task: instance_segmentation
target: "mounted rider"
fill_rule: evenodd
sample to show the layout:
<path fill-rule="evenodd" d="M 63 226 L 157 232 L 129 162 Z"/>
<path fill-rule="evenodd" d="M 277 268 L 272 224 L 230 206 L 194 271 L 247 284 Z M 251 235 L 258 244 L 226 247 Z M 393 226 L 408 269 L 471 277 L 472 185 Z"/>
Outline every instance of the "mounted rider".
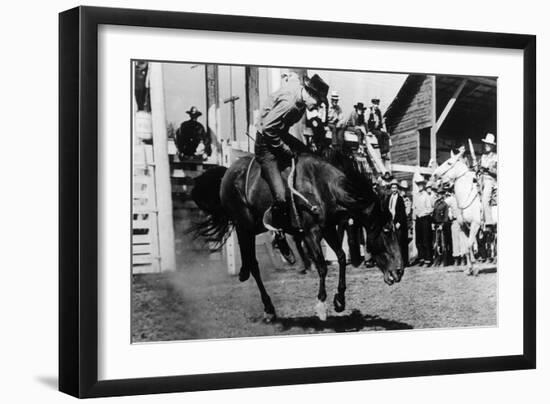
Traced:
<path fill-rule="evenodd" d="M 261 176 L 268 184 L 274 200 L 271 210 L 271 226 L 283 230 L 300 230 L 298 226 L 291 224 L 290 208 L 286 196 L 286 189 L 281 172 L 290 165 L 292 160 L 297 154 L 307 151 L 306 145 L 289 133 L 289 129 L 304 116 L 306 109 L 311 111 L 321 104 L 328 105 L 327 96 L 329 86 L 321 77 L 316 74 L 311 77 L 304 76 L 303 81 L 297 80 L 290 81 L 280 89 L 271 95 L 262 109 L 256 126 L 257 130 L 255 146 L 256 159 L 261 167 Z"/>
<path fill-rule="evenodd" d="M 490 226 L 496 224 L 496 219 L 493 215 L 493 206 L 496 205 L 495 197 L 497 186 L 497 165 L 498 161 L 497 157 L 496 148 L 495 135 L 491 133 L 487 133 L 485 137 L 482 141 L 484 145 L 484 149 L 479 163 L 478 174 L 480 179 L 482 190 L 482 204 L 484 224 Z"/>

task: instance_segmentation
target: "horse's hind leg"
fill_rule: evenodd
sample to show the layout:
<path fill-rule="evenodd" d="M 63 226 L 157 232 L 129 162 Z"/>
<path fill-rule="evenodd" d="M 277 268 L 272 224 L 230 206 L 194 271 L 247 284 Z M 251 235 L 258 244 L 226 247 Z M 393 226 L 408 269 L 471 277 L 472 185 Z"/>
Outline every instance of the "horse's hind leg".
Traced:
<path fill-rule="evenodd" d="M 275 310 L 261 278 L 259 268 L 255 254 L 255 234 L 247 230 L 237 227 L 236 230 L 241 254 L 242 266 L 240 271 L 239 278 L 242 281 L 247 279 L 251 273 L 256 282 L 261 295 L 261 298 L 264 305 L 264 316 L 267 321 L 272 321 L 275 317 Z"/>
<path fill-rule="evenodd" d="M 346 273 L 346 255 L 342 248 L 342 240 L 339 236 L 336 228 L 332 227 L 325 230 L 324 233 L 324 237 L 327 243 L 333 250 L 336 254 L 339 266 L 339 274 L 338 291 L 335 295 L 333 300 L 334 306 L 336 312 L 342 312 L 345 308 Z"/>
<path fill-rule="evenodd" d="M 304 240 L 318 271 L 319 277 L 319 283 L 318 302 L 316 306 L 316 311 L 319 318 L 323 321 L 325 321 L 327 317 L 326 296 L 326 287 L 325 283 L 327 272 L 327 266 L 320 246 L 321 239 L 320 230 L 313 230 L 305 235 Z"/>

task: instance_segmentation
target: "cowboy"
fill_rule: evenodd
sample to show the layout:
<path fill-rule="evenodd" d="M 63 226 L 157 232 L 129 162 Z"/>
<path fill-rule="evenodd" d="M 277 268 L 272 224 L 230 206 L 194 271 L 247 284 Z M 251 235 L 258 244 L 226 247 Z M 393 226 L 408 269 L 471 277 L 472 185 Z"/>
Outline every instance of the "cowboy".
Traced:
<path fill-rule="evenodd" d="M 345 126 L 348 129 L 354 131 L 358 138 L 359 144 L 364 144 L 365 135 L 368 131 L 366 126 L 365 113 L 366 108 L 362 102 L 357 102 L 354 106 L 354 111 L 352 111 L 347 120 Z"/>
<path fill-rule="evenodd" d="M 414 182 L 416 182 L 418 189 L 418 193 L 413 202 L 413 219 L 415 219 L 416 244 L 418 252 L 419 266 L 427 265 L 428 267 L 432 265 L 432 224 L 433 200 L 426 190 L 426 181 L 424 178 L 420 178 Z"/>
<path fill-rule="evenodd" d="M 175 134 L 175 144 L 181 156 L 190 157 L 200 156 L 204 159 L 211 155 L 211 139 L 202 124 L 197 119 L 203 114 L 193 105 L 186 113 L 189 115 L 190 119 L 182 123 Z"/>
<path fill-rule="evenodd" d="M 379 106 L 380 102 L 380 98 L 371 98 L 371 105 L 368 109 L 367 127 L 368 131 L 375 135 L 377 139 L 381 155 L 385 159 L 390 150 L 390 141 L 388 133 L 386 132 L 381 110 Z"/>
<path fill-rule="evenodd" d="M 434 185 L 433 181 L 429 180 L 426 184 L 425 187 L 426 193 L 431 197 L 432 201 L 432 208 L 435 201 L 437 199 L 437 195 L 434 191 Z"/>
<path fill-rule="evenodd" d="M 134 90 L 137 107 L 138 111 L 142 111 L 151 112 L 150 101 L 148 73 L 148 62 L 144 61 L 136 61 L 134 68 L 135 83 Z"/>
<path fill-rule="evenodd" d="M 408 265 L 408 236 L 407 217 L 404 200 L 399 191 L 399 182 L 394 178 L 390 183 L 390 187 L 391 193 L 388 199 L 387 198 L 388 203 L 387 207 L 392 216 L 401 253 L 404 265 Z"/>
<path fill-rule="evenodd" d="M 328 113 L 327 120 L 328 126 L 332 134 L 332 145 L 341 150 L 344 143 L 344 123 L 345 125 L 344 117 L 342 109 L 339 104 L 339 95 L 336 91 L 332 91 L 330 100 L 331 104 Z"/>
<path fill-rule="evenodd" d="M 496 218 L 494 218 L 492 209 L 494 204 L 494 194 L 496 193 L 497 181 L 497 165 L 498 161 L 497 157 L 496 148 L 495 135 L 491 133 L 487 133 L 485 137 L 482 141 L 484 145 L 483 153 L 480 160 L 479 167 L 479 176 L 482 188 L 482 201 L 484 224 L 490 226 L 496 224 Z"/>
<path fill-rule="evenodd" d="M 306 110 L 312 110 L 322 103 L 329 104 L 326 98 L 328 91 L 328 85 L 316 74 L 311 77 L 303 76 L 303 83 L 299 81 L 290 81 L 283 87 L 271 95 L 261 112 L 256 126 L 257 130 L 255 146 L 255 156 L 261 167 L 261 176 L 268 184 L 274 200 L 271 210 L 271 225 L 279 229 L 300 230 L 290 223 L 290 210 L 286 200 L 286 190 L 281 172 L 291 164 L 291 160 L 299 153 L 308 151 L 306 146 L 300 141 L 289 133 L 289 129 L 302 118 Z"/>

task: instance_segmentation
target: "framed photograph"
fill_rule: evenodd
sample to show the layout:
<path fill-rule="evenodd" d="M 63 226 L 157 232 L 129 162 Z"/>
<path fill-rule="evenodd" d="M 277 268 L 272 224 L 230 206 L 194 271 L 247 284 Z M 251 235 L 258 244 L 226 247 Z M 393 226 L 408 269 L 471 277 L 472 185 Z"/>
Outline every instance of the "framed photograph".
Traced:
<path fill-rule="evenodd" d="M 79 7 L 59 14 L 60 146 L 59 390 L 79 398 L 526 369 L 536 367 L 535 81 L 536 36 L 462 31 L 173 12 Z"/>

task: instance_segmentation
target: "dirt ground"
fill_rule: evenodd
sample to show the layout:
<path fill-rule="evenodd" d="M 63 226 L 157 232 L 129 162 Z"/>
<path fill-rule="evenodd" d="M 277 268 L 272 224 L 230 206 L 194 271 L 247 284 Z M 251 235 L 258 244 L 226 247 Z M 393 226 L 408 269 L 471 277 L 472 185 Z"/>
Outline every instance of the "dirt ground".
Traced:
<path fill-rule="evenodd" d="M 263 272 L 265 284 L 277 311 L 278 320 L 267 325 L 263 320 L 263 309 L 257 288 L 253 279 L 243 283 L 206 259 L 185 263 L 185 269 L 175 273 L 134 275 L 133 282 L 132 340 L 136 342 L 259 336 L 334 332 L 392 330 L 422 328 L 493 326 L 497 325 L 497 274 L 494 266 L 484 268 L 478 277 L 466 276 L 459 267 L 408 268 L 401 282 L 391 286 L 385 285 L 380 270 L 348 267 L 346 299 L 347 307 L 343 313 L 337 314 L 331 306 L 337 283 L 337 267 L 331 266 L 327 280 L 329 316 L 325 323 L 317 319 L 314 308 L 318 286 L 318 277 L 316 271 L 302 275 L 294 267 Z"/>

